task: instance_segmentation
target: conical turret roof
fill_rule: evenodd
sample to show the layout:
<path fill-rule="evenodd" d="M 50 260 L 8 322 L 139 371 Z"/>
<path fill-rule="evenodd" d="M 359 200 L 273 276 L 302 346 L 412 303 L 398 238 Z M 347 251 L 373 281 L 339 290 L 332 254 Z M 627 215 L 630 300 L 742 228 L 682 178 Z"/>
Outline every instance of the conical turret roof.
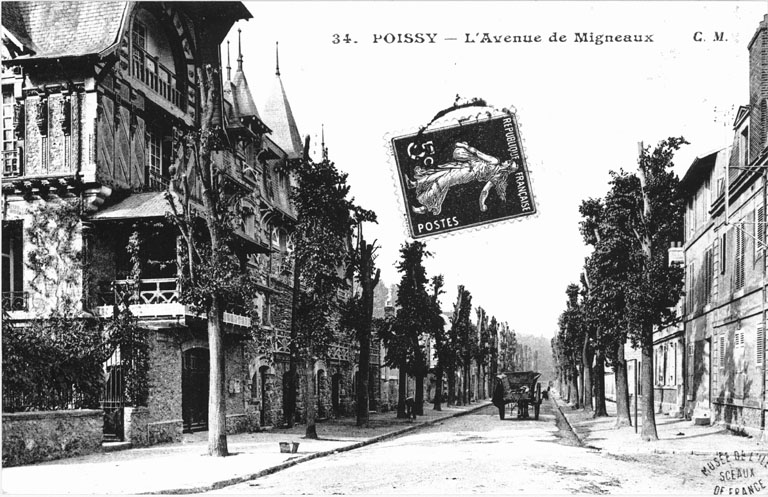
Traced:
<path fill-rule="evenodd" d="M 227 80 L 224 84 L 224 98 L 230 105 L 227 110 L 230 126 L 236 127 L 242 125 L 242 120 L 250 118 L 255 118 L 260 125 L 262 121 L 255 104 L 246 78 L 243 69 L 243 59 L 240 41 L 240 31 L 238 28 L 238 52 L 237 67 L 234 75 L 230 80 L 229 53 L 229 48 L 227 48 Z"/>
<path fill-rule="evenodd" d="M 280 76 L 279 61 L 276 70 L 276 76 L 272 90 L 263 107 L 263 120 L 272 130 L 271 136 L 273 140 L 287 155 L 289 159 L 301 158 L 303 151 L 303 147 L 301 137 L 288 99 Z"/>

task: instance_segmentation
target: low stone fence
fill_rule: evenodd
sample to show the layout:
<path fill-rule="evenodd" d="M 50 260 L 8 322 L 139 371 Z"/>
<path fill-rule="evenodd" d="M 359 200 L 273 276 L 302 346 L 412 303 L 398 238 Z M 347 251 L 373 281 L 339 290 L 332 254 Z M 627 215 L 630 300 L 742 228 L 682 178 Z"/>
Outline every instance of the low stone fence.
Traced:
<path fill-rule="evenodd" d="M 21 465 L 79 455 L 100 451 L 103 437 L 103 410 L 61 410 L 2 414 L 2 463 L 4 467 Z"/>

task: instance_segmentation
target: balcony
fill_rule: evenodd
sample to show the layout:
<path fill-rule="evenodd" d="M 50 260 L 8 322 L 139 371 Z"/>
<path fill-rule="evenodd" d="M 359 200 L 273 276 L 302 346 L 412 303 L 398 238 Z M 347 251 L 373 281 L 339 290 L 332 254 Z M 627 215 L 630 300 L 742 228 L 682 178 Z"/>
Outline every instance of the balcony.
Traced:
<path fill-rule="evenodd" d="M 176 278 L 157 278 L 155 279 L 125 280 L 116 280 L 112 283 L 110 291 L 101 293 L 101 305 L 96 307 L 96 314 L 102 317 L 112 317 L 115 304 L 129 303 L 129 309 L 134 316 L 141 318 L 182 318 L 187 315 L 186 306 L 179 301 L 179 286 Z M 223 312 L 222 323 L 236 327 L 251 328 L 251 318 L 238 308 L 233 306 Z"/>
<path fill-rule="evenodd" d="M 22 172 L 20 156 L 18 148 L 11 150 L 2 150 L 3 177 L 14 177 L 21 176 Z"/>
<path fill-rule="evenodd" d="M 132 48 L 133 53 L 132 74 L 143 83 L 164 99 L 182 110 L 186 110 L 186 95 L 177 89 L 177 82 L 175 74 L 159 62 L 158 58 L 151 55 L 141 48 L 134 45 Z"/>
<path fill-rule="evenodd" d="M 12 292 L 2 292 L 2 304 L 3 310 L 8 312 L 15 311 L 28 311 L 28 292 L 18 291 Z"/>
<path fill-rule="evenodd" d="M 130 303 L 129 308 L 132 314 L 137 317 L 181 317 L 185 315 L 185 306 L 179 302 L 179 289 L 177 280 L 173 278 L 157 278 L 159 279 L 123 280 L 115 280 L 112 284 L 112 289 L 101 294 L 102 305 L 97 306 L 95 313 L 102 317 L 108 317 L 112 316 L 115 304 Z"/>

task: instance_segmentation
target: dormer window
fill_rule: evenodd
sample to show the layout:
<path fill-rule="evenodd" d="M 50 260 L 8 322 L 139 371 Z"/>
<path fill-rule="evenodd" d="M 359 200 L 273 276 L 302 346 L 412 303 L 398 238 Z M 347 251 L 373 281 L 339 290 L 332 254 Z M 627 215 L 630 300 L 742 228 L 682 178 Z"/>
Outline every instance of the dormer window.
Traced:
<path fill-rule="evenodd" d="M 744 128 L 740 131 L 738 141 L 739 139 L 739 167 L 746 167 L 749 163 L 749 130 L 748 126 L 744 126 Z"/>

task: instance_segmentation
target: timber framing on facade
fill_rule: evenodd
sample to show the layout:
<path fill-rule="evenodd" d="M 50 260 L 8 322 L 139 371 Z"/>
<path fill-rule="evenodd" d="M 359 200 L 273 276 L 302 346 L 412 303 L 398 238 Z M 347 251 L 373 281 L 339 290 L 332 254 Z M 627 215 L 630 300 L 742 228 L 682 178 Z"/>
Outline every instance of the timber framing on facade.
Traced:
<path fill-rule="evenodd" d="M 262 108 L 256 106 L 243 70 L 243 55 L 240 45 L 233 75 L 226 47 L 227 67 L 222 67 L 221 45 L 236 22 L 253 17 L 241 2 L 2 2 L 3 58 L 2 70 L 3 116 L 2 183 L 3 205 L 3 305 L 10 318 L 19 323 L 51 314 L 49 294 L 33 291 L 29 283 L 35 276 L 26 261 L 32 247 L 26 229 L 39 205 L 79 204 L 81 216 L 74 236 L 84 258 L 84 270 L 76 284 L 47 290 L 75 295 L 81 313 L 109 318 L 129 287 L 138 289 L 138 298 L 129 307 L 141 327 L 150 331 L 149 396 L 146 406 L 129 406 L 120 395 L 120 351 L 105 364 L 105 432 L 141 445 L 181 439 L 182 432 L 207 428 L 208 356 L 205 320 L 181 303 L 178 272 L 179 240 L 168 218 L 171 209 L 167 194 L 180 135 L 198 126 L 201 113 L 198 74 L 207 64 L 219 71 L 222 98 L 214 114 L 231 147 L 214 153 L 214 159 L 233 187 L 244 191 L 237 213 L 241 221 L 237 236 L 243 269 L 257 274 L 261 291 L 257 301 L 260 323 L 252 323 L 235 302 L 224 311 L 228 432 L 240 432 L 283 422 L 284 375 L 288 370 L 288 346 L 293 288 L 292 232 L 297 218 L 289 196 L 295 183 L 282 166 L 301 157 L 303 147 L 278 68 L 271 97 Z M 339 332 L 337 342 L 315 366 L 319 418 L 354 413 L 356 354 L 351 338 Z M 139 235 L 141 276 L 136 280 L 130 270 L 129 237 Z M 249 331 L 255 325 L 267 330 L 271 337 L 257 344 Z M 380 365 L 379 347 L 374 347 L 371 363 L 375 376 Z"/>

